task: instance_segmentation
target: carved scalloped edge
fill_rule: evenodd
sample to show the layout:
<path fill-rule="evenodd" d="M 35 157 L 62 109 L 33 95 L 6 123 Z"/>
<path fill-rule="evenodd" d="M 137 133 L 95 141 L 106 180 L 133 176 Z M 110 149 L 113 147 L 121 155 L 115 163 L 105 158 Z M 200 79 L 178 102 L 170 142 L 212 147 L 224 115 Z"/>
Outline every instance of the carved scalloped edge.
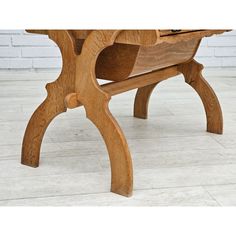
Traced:
<path fill-rule="evenodd" d="M 162 36 L 160 36 L 160 30 L 121 30 L 115 41 L 117 43 L 132 44 L 146 46 L 151 46 L 162 43 L 168 43 L 172 44 L 177 43 L 181 41 L 187 41 L 193 39 L 207 37 L 211 36 L 215 34 L 221 34 L 230 30 L 226 29 L 224 30 L 201 30 L 170 35 Z M 88 37 L 88 35 L 93 31 L 91 30 L 69 30 L 75 38 L 81 38 L 83 39 Z M 47 34 L 49 30 L 25 30 L 30 33 Z"/>

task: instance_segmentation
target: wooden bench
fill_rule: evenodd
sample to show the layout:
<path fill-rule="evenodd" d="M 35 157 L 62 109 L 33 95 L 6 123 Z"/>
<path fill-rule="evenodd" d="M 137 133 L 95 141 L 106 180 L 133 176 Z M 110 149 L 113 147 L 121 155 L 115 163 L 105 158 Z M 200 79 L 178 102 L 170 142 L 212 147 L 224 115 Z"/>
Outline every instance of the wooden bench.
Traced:
<path fill-rule="evenodd" d="M 63 67 L 59 78 L 54 82 L 47 84 L 46 88 L 48 93 L 47 97 L 41 105 L 36 109 L 29 122 L 25 132 L 22 148 L 22 164 L 38 168 L 39 163 L 40 149 L 43 137 L 49 123 L 59 114 L 73 108 L 84 106 L 87 116 L 98 128 L 106 144 L 109 155 L 111 167 L 111 191 L 125 196 L 131 196 L 133 188 L 133 175 L 132 162 L 126 139 L 120 127 L 108 108 L 108 104 L 112 96 L 134 89 L 138 89 L 136 95 L 134 105 L 134 117 L 146 119 L 148 111 L 148 101 L 153 90 L 158 83 L 179 74 L 183 74 L 186 82 L 194 88 L 199 95 L 205 108 L 207 123 L 207 131 L 221 135 L 223 131 L 223 121 L 221 107 L 213 90 L 200 73 L 204 67 L 193 59 L 203 37 L 224 33 L 227 30 L 26 30 L 31 33 L 46 34 L 59 46 L 62 55 Z M 111 81 L 103 85 L 99 85 L 97 78 Z"/>

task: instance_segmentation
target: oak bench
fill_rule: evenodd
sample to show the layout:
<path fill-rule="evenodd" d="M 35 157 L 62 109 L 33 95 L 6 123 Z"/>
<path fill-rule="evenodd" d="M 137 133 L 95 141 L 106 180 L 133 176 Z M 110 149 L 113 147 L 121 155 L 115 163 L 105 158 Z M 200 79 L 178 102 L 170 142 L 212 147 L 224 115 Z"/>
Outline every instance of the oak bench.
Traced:
<path fill-rule="evenodd" d="M 62 55 L 63 67 L 59 77 L 56 81 L 46 85 L 48 95 L 42 104 L 36 109 L 27 126 L 22 144 L 22 164 L 37 168 L 39 164 L 40 149 L 43 137 L 49 123 L 59 114 L 73 108 L 84 106 L 87 116 L 98 128 L 106 144 L 109 154 L 111 169 L 111 191 L 125 196 L 131 196 L 133 188 L 133 173 L 131 157 L 126 139 L 120 127 L 108 108 L 108 104 L 112 96 L 133 89 L 137 89 L 134 105 L 134 117 L 147 119 L 149 97 L 156 85 L 162 81 L 182 73 L 186 81 L 199 95 L 205 108 L 207 123 L 207 131 L 221 135 L 223 131 L 223 121 L 221 108 L 218 100 L 213 90 L 200 73 L 204 67 L 193 59 L 203 37 L 224 33 L 227 30 L 26 30 L 30 33 L 45 34 L 59 46 Z M 102 86 L 97 82 L 97 78 L 110 81 Z"/>

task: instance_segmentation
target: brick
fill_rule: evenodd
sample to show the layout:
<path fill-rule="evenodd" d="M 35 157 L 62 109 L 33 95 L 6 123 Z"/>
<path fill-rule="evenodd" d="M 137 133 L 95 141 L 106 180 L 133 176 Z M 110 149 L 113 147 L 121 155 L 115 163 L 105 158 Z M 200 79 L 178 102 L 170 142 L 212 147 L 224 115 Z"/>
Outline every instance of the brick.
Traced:
<path fill-rule="evenodd" d="M 203 64 L 205 68 L 206 67 L 221 67 L 222 63 L 220 62 L 222 62 L 221 58 L 209 57 L 208 58 L 204 57 L 196 57 L 196 59 L 198 62 Z"/>
<path fill-rule="evenodd" d="M 0 57 L 0 69 L 8 69 L 10 64 L 9 63 L 9 59 L 1 59 Z"/>
<path fill-rule="evenodd" d="M 196 56 L 201 57 L 210 57 L 214 56 L 214 50 L 215 50 L 214 48 L 204 47 L 200 47 L 196 55 Z"/>
<path fill-rule="evenodd" d="M 221 37 L 234 36 L 236 36 L 236 30 L 232 30 L 234 31 L 227 32 L 219 36 Z"/>
<path fill-rule="evenodd" d="M 32 67 L 32 60 L 30 59 L 25 59 L 19 58 L 21 59 L 11 59 L 9 62 L 9 68 L 14 69 L 31 69 Z"/>
<path fill-rule="evenodd" d="M 208 46 L 211 47 L 229 47 L 236 46 L 236 41 L 235 37 L 228 37 L 224 36 L 226 37 L 213 37 L 208 39 Z"/>
<path fill-rule="evenodd" d="M 61 54 L 59 48 L 55 47 L 31 47 L 29 48 L 22 48 L 22 57 L 38 58 L 41 57 L 61 57 Z"/>
<path fill-rule="evenodd" d="M 222 58 L 222 66 L 225 67 L 236 67 L 236 57 L 230 57 L 226 58 Z"/>
<path fill-rule="evenodd" d="M 218 57 L 236 57 L 236 47 L 225 47 L 217 48 L 216 46 L 215 51 L 215 56 Z"/>
<path fill-rule="evenodd" d="M 62 59 L 60 58 L 39 58 L 37 59 L 33 59 L 33 68 L 43 69 L 48 68 L 61 68 L 62 64 Z"/>
<path fill-rule="evenodd" d="M 31 69 L 32 67 L 32 60 L 16 59 L 0 59 L 0 69 Z"/>
<path fill-rule="evenodd" d="M 22 34 L 23 32 L 23 30 L 0 30 L 0 35 L 4 35 L 3 34 L 7 35 Z"/>
<path fill-rule="evenodd" d="M 201 40 L 200 47 L 204 47 L 207 46 L 207 38 L 204 38 Z"/>
<path fill-rule="evenodd" d="M 27 68 L 42 69 L 61 68 L 62 62 L 60 51 L 55 43 L 46 36 L 44 35 L 30 34 L 25 32 L 25 30 L 0 30 L 0 69 L 6 69 L 10 68 L 15 69 Z M 207 37 L 202 40 L 199 50 L 197 53 L 196 57 L 199 62 L 203 63 L 205 67 L 235 67 L 236 49 L 236 31 L 232 31 L 224 34 L 212 37 Z"/>
<path fill-rule="evenodd" d="M 52 46 L 55 44 L 46 36 L 33 36 L 25 35 L 21 35 L 19 36 L 12 36 L 12 45 L 15 46 Z"/>
<path fill-rule="evenodd" d="M 11 37 L 9 36 L 0 36 L 0 46 L 10 46 L 11 44 Z"/>
<path fill-rule="evenodd" d="M 15 49 L 17 48 L 7 47 L 3 47 L 1 48 L 0 46 L 0 58 L 9 58 L 20 57 L 21 55 L 21 51 L 19 48 Z"/>

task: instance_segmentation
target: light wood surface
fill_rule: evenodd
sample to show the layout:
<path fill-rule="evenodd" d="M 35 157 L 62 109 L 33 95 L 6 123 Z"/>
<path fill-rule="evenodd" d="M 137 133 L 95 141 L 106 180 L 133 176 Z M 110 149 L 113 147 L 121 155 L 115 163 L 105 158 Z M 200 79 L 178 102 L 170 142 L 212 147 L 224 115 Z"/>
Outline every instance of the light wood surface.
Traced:
<path fill-rule="evenodd" d="M 176 43 L 180 41 L 187 41 L 196 38 L 200 39 L 204 37 L 208 37 L 213 35 L 216 34 L 220 34 L 230 30 L 199 30 L 195 29 L 193 30 L 184 30 L 183 29 L 184 33 L 175 33 L 170 35 L 165 33 L 167 31 L 165 30 L 120 30 L 120 34 L 116 37 L 115 41 L 116 43 L 129 44 L 149 46 L 153 46 L 164 42 L 169 43 Z M 88 36 L 93 30 L 69 30 L 70 33 L 77 39 L 86 39 Z M 27 32 L 34 33 L 44 34 L 48 34 L 50 30 L 27 30 Z M 102 31 L 106 31 L 108 30 L 104 30 Z"/>
<path fill-rule="evenodd" d="M 179 64 L 179 63 L 183 63 L 189 60 L 194 56 L 197 49 L 199 45 L 200 41 L 199 39 L 192 39 L 194 40 L 180 42 L 173 44 L 163 43 L 148 47 L 146 46 L 142 46 L 119 44 L 115 44 L 112 46 L 107 48 L 99 55 L 96 66 L 96 74 L 98 78 L 103 79 L 115 81 L 119 81 L 128 79 L 128 78 L 139 74 L 143 74 L 149 72 Z"/>
<path fill-rule="evenodd" d="M 63 61 L 63 69 L 58 79 L 54 82 L 47 85 L 48 96 L 31 117 L 25 133 L 22 148 L 22 164 L 35 167 L 39 165 L 40 148 L 43 136 L 50 122 L 59 114 L 70 108 L 84 106 L 87 116 L 99 130 L 108 150 L 111 170 L 111 191 L 124 196 L 131 196 L 133 189 L 133 172 L 131 156 L 127 142 L 122 130 L 109 109 L 108 105 L 112 96 L 134 89 L 139 88 L 134 107 L 134 116 L 141 118 L 147 118 L 148 101 L 155 84 L 181 73 L 184 74 L 186 82 L 194 88 L 202 99 L 205 108 L 207 119 L 207 131 L 220 134 L 222 130 L 222 114 L 218 100 L 212 89 L 201 75 L 202 66 L 193 60 L 202 37 L 223 33 L 225 30 L 201 30 L 177 32 L 169 32 L 157 30 L 31 30 L 27 32 L 47 34 L 59 47 L 62 53 Z M 115 81 L 104 85 L 99 85 L 97 78 Z"/>
<path fill-rule="evenodd" d="M 148 115 L 148 110 L 149 100 L 152 93 L 154 89 L 159 82 L 158 83 L 154 83 L 149 85 L 147 85 L 138 89 L 135 97 L 134 106 L 134 117 L 140 118 L 143 119 L 147 119 Z"/>
<path fill-rule="evenodd" d="M 47 97 L 44 101 L 36 110 L 32 116 L 27 126 L 24 137 L 22 147 L 22 164 L 34 167 L 38 167 L 39 163 L 40 150 L 43 137 L 46 130 L 51 121 L 59 114 L 66 111 L 66 107 L 64 101 L 66 95 L 74 91 L 75 81 L 75 61 L 74 42 L 67 31 L 55 31 L 51 30 L 48 34 L 51 39 L 55 41 L 60 48 L 63 60 L 63 68 L 61 73 L 58 79 L 54 82 L 47 84 L 46 88 L 48 93 Z"/>
<path fill-rule="evenodd" d="M 141 75 L 138 75 L 131 78 L 123 81 L 107 83 L 100 86 L 101 90 L 112 96 L 135 89 L 140 88 L 144 88 L 149 85 L 152 85 L 158 82 L 168 79 L 177 75 L 180 73 L 177 66 L 174 66 L 170 67 Z M 67 95 L 65 99 L 65 103 L 67 107 L 68 108 L 72 109 L 83 105 L 79 100 L 78 101 L 79 97 L 76 93 L 72 93 Z"/>
<path fill-rule="evenodd" d="M 133 188 L 133 174 L 131 157 L 126 139 L 120 127 L 110 112 L 108 107 L 108 103 L 110 99 L 110 94 L 101 89 L 97 82 L 95 72 L 96 59 L 101 51 L 105 48 L 113 44 L 115 39 L 119 32 L 114 30 L 109 32 L 99 31 L 92 31 L 84 43 L 82 51 L 76 61 L 77 66 L 76 69 L 76 75 L 75 92 L 76 92 L 78 101 L 83 105 L 86 111 L 86 115 L 96 126 L 99 130 L 107 146 L 111 164 L 111 174 L 112 178 L 111 183 L 111 191 L 126 196 L 131 196 Z"/>
<path fill-rule="evenodd" d="M 179 71 L 182 72 L 185 77 L 185 80 L 187 84 L 194 88 L 199 95 L 203 103 L 205 109 L 207 122 L 207 131 L 213 133 L 222 134 L 223 132 L 223 117 L 220 104 L 216 95 L 211 87 L 203 77 L 202 75 L 203 65 L 202 65 L 198 63 L 194 60 L 193 60 L 186 64 L 184 64 L 179 66 Z"/>

